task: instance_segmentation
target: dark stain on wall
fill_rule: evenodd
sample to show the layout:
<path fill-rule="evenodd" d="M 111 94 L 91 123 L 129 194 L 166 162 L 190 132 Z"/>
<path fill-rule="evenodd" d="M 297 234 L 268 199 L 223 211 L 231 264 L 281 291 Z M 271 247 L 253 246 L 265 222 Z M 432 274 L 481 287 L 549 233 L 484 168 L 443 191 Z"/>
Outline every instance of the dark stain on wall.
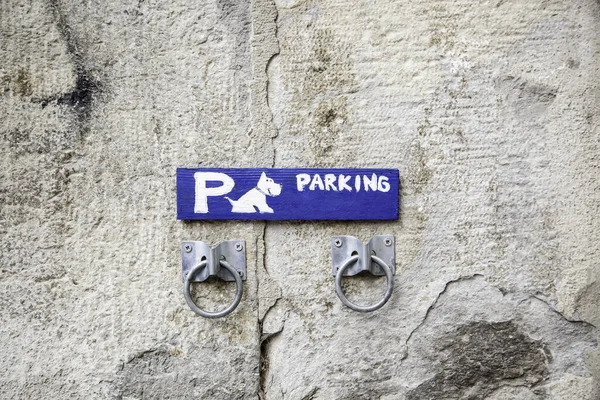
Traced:
<path fill-rule="evenodd" d="M 78 70 L 75 89 L 71 92 L 63 95 L 57 99 L 57 104 L 64 104 L 73 107 L 77 113 L 87 118 L 87 116 L 93 104 L 94 97 L 97 92 L 101 91 L 102 87 L 96 78 L 90 75 L 88 71 L 82 70 Z"/>
<path fill-rule="evenodd" d="M 131 396 L 136 398 L 153 399 L 168 398 L 170 392 L 179 392 L 186 387 L 177 381 L 177 369 L 175 365 L 176 356 L 166 348 L 159 348 L 157 349 L 145 351 L 135 355 L 123 364 L 122 370 L 118 374 L 119 378 L 118 383 L 117 399 L 127 398 Z"/>
<path fill-rule="evenodd" d="M 37 100 L 44 107 L 51 103 L 68 106 L 76 113 L 78 122 L 81 130 L 85 133 L 95 98 L 103 91 L 104 87 L 98 75 L 92 72 L 93 70 L 86 62 L 84 55 L 84 49 L 73 32 L 73 28 L 68 24 L 66 15 L 62 10 L 58 0 L 49 0 L 50 7 L 55 17 L 58 30 L 66 43 L 67 49 L 74 65 L 74 70 L 76 77 L 74 89 L 70 92 L 55 96 Z"/>
<path fill-rule="evenodd" d="M 303 92 L 307 98 L 311 98 L 315 96 L 322 95 L 324 92 L 331 91 L 339 93 L 352 93 L 358 90 L 357 84 L 350 56 L 353 50 L 350 45 L 336 37 L 332 31 L 328 29 L 319 29 L 315 33 L 311 33 L 310 41 L 312 45 L 312 49 L 308 63 L 308 67 L 305 73 L 303 88 Z"/>
<path fill-rule="evenodd" d="M 33 92 L 33 88 L 31 80 L 31 75 L 28 67 L 21 67 L 17 71 L 13 76 L 7 75 L 0 77 L 0 93 L 5 95 L 9 93 L 24 98 L 30 97 Z"/>
<path fill-rule="evenodd" d="M 340 136 L 345 128 L 348 117 L 347 100 L 345 96 L 340 96 L 329 100 L 320 102 L 314 112 L 313 118 L 314 122 L 308 142 L 311 149 L 311 153 L 318 159 L 321 165 L 326 165 L 334 148 L 343 145 L 340 141 Z"/>
<path fill-rule="evenodd" d="M 484 399 L 500 386 L 507 383 L 517 386 L 533 387 L 547 378 L 549 374 L 548 365 L 552 360 L 552 356 L 544 343 L 526 336 L 513 321 L 499 322 L 485 322 L 481 321 L 463 325 L 437 342 L 436 351 L 438 358 L 439 371 L 430 379 L 410 391 L 407 396 L 407 400 L 440 399 Z"/>

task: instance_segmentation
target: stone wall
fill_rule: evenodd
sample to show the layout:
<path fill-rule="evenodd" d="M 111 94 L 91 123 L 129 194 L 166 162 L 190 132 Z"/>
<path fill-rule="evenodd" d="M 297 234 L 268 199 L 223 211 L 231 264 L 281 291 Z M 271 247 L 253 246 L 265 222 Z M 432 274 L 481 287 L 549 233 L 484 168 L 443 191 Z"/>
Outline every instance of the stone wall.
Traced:
<path fill-rule="evenodd" d="M 409 0 L 333 1 L 269 0 L 137 1 L 1 0 L 0 13 L 0 398 L 15 399 L 456 399 L 600 399 L 600 356 L 597 342 L 600 319 L 600 232 L 599 41 L 600 4 L 595 0 Z M 398 167 L 401 178 L 401 219 L 393 222 L 181 222 L 175 217 L 175 169 L 179 167 Z M 248 272 L 243 301 L 234 314 L 219 320 L 205 320 L 189 311 L 182 294 L 180 242 L 199 239 L 214 244 L 227 239 L 246 239 Z M 397 272 L 393 297 L 379 312 L 356 314 L 338 301 L 330 274 L 330 236 L 351 235 L 366 240 L 383 233 L 396 235 Z M 383 294 L 383 279 L 347 279 L 348 296 L 366 303 Z M 235 290 L 229 283 L 199 286 L 198 301 L 210 308 L 228 302 Z"/>

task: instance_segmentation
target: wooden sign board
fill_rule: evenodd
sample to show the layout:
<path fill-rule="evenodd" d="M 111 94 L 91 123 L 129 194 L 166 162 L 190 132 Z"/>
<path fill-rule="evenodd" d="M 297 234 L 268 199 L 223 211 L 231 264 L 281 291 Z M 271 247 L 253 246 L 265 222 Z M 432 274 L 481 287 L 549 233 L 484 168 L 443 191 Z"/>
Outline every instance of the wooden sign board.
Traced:
<path fill-rule="evenodd" d="M 194 169 L 178 168 L 177 173 L 177 218 L 184 220 L 398 220 L 399 202 L 399 173 L 397 169 L 224 169 L 208 168 Z"/>

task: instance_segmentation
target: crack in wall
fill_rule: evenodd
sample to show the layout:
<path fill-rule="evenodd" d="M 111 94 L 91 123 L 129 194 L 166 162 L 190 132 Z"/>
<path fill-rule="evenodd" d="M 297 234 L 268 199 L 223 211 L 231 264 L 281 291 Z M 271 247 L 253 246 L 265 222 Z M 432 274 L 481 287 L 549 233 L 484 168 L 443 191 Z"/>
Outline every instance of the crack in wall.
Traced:
<path fill-rule="evenodd" d="M 574 321 L 566 317 L 545 300 L 526 293 L 503 290 L 492 285 L 479 273 L 446 282 L 429 307 L 421 321 L 409 334 L 405 342 L 406 352 L 402 358 L 403 367 L 414 375 L 414 380 L 420 383 L 408 390 L 406 399 L 438 398 L 441 393 L 452 394 L 451 398 L 468 395 L 471 399 L 484 399 L 502 386 L 527 388 L 537 396 L 544 396 L 552 388 L 547 385 L 548 379 L 562 374 L 584 378 L 589 376 L 589 370 L 581 365 L 581 360 L 588 351 L 597 349 L 594 325 L 583 321 Z"/>
<path fill-rule="evenodd" d="M 474 275 L 465 276 L 446 282 L 443 289 L 439 292 L 434 300 L 427 309 L 423 318 L 419 324 L 410 332 L 405 342 L 407 350 L 402 360 L 408 356 L 408 344 L 412 337 L 426 322 L 431 312 L 435 307 L 442 296 L 446 293 L 450 286 L 462 281 L 474 279 L 478 277 L 485 277 L 481 274 L 472 274 Z M 597 327 L 593 324 L 583 320 L 573 320 L 568 318 L 547 301 L 535 295 L 529 295 L 523 299 L 516 305 L 519 305 L 532 299 L 535 299 L 546 305 L 550 310 L 561 318 L 570 323 L 577 324 L 588 327 L 595 328 Z M 505 291 L 499 289 L 504 296 Z"/>
<path fill-rule="evenodd" d="M 274 3 L 275 12 L 276 14 L 274 22 L 275 26 L 274 27 L 275 30 L 274 35 L 277 42 L 277 49 L 275 53 L 271 56 L 267 63 L 265 67 L 265 73 L 267 78 L 266 85 L 266 102 L 271 114 L 271 122 L 275 131 L 275 134 L 272 138 L 273 150 L 275 154 L 276 150 L 274 145 L 275 139 L 279 137 L 279 128 L 275 122 L 275 113 L 273 109 L 272 101 L 269 94 L 269 88 L 272 77 L 269 70 L 275 60 L 279 57 L 281 50 L 281 45 L 279 37 L 279 13 Z M 275 156 L 273 162 L 273 167 L 275 167 Z"/>
<path fill-rule="evenodd" d="M 258 146 L 262 143 L 270 148 L 270 155 L 265 154 L 265 164 L 269 164 L 271 168 L 275 167 L 276 158 L 275 138 L 279 137 L 279 131 L 274 121 L 274 112 L 269 94 L 270 77 L 268 71 L 273 61 L 279 56 L 280 49 L 277 24 L 279 16 L 275 3 L 271 0 L 253 0 L 252 5 L 252 69 L 253 78 L 252 91 L 252 135 Z M 269 372 L 269 347 L 272 340 L 282 332 L 285 321 L 284 319 L 279 330 L 265 335 L 265 321 L 268 314 L 278 305 L 281 298 L 281 288 L 271 279 L 267 264 L 266 241 L 268 222 L 263 222 L 262 231 L 257 235 L 256 244 L 258 261 L 259 245 L 262 250 L 262 266 L 257 265 L 257 291 L 259 295 L 258 318 L 259 352 L 259 377 L 257 393 L 260 399 L 266 399 L 268 387 L 266 380 Z"/>
<path fill-rule="evenodd" d="M 536 295 L 531 295 L 522 301 L 523 302 L 531 299 L 535 299 L 541 302 L 547 306 L 551 311 L 569 323 L 578 324 L 589 327 L 596 328 L 596 325 L 590 322 L 583 320 L 576 320 L 567 318 L 564 314 L 559 311 L 552 305 L 547 301 L 540 297 Z"/>
<path fill-rule="evenodd" d="M 272 78 L 269 72 L 269 69 L 273 62 L 278 58 L 280 54 L 281 48 L 279 37 L 278 27 L 279 17 L 279 13 L 275 4 L 273 2 L 273 6 L 276 14 L 274 22 L 275 26 L 274 28 L 275 30 L 274 35 L 277 42 L 277 49 L 275 53 L 271 56 L 267 63 L 265 67 L 266 81 L 266 100 L 267 106 L 271 114 L 271 124 L 274 130 L 274 134 L 271 138 L 271 142 L 273 154 L 272 163 L 271 167 L 275 168 L 276 164 L 277 154 L 277 149 L 275 145 L 276 140 L 280 135 L 279 128 L 275 122 L 275 115 L 269 93 L 269 89 L 270 83 Z"/>
<path fill-rule="evenodd" d="M 282 327 L 280 331 L 268 335 L 263 339 L 261 339 L 260 347 L 261 351 L 260 357 L 259 378 L 258 398 L 261 400 L 266 400 L 267 396 L 268 385 L 267 378 L 268 380 L 269 366 L 270 360 L 268 355 L 269 353 L 269 346 L 272 340 L 281 334 L 284 328 Z"/>
<path fill-rule="evenodd" d="M 275 167 L 275 154 L 274 139 L 279 136 L 279 131 L 274 121 L 275 115 L 269 93 L 272 78 L 269 74 L 269 70 L 273 62 L 280 55 L 280 47 L 278 27 L 279 14 L 275 3 L 271 0 L 254 0 L 253 5 L 252 33 L 253 51 L 253 70 L 255 85 L 253 89 L 253 131 L 260 135 L 270 138 L 271 156 L 271 167 Z"/>
<path fill-rule="evenodd" d="M 263 247 L 262 260 L 263 269 L 266 275 L 270 278 L 270 274 L 267 266 L 267 262 L 266 257 L 267 259 L 266 248 L 266 242 L 267 226 L 268 222 L 264 222 L 262 232 L 262 243 Z"/>
<path fill-rule="evenodd" d="M 268 388 L 270 382 L 267 382 L 270 366 L 270 347 L 272 340 L 279 336 L 284 331 L 287 313 L 283 318 L 280 326 L 276 331 L 269 333 L 264 333 L 264 326 L 266 318 L 269 312 L 276 307 L 281 298 L 278 298 L 272 306 L 267 311 L 263 319 L 259 321 L 260 343 L 259 376 L 258 397 L 262 400 L 266 399 Z"/>
<path fill-rule="evenodd" d="M 423 318 L 419 324 L 410 332 L 405 342 L 406 352 L 400 360 L 404 360 L 408 355 L 408 344 L 414 333 L 420 329 L 425 323 L 430 313 L 437 304 L 442 295 L 446 293 L 450 285 L 454 284 L 461 281 L 473 279 L 477 277 L 484 277 L 480 274 L 472 274 L 474 275 L 465 276 L 446 282 L 444 288 L 437 295 L 434 301 L 430 305 L 427 309 Z"/>
<path fill-rule="evenodd" d="M 313 400 L 319 391 L 320 389 L 319 387 L 315 387 L 305 396 L 301 399 L 304 400 Z"/>

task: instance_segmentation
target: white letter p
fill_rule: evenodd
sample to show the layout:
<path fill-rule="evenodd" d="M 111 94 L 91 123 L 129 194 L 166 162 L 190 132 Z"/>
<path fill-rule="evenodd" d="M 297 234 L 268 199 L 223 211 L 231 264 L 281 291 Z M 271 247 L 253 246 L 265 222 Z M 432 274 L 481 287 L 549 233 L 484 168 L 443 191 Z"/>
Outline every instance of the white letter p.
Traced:
<path fill-rule="evenodd" d="M 235 184 L 232 178 L 223 173 L 213 172 L 197 172 L 194 174 L 195 184 L 195 196 L 194 213 L 208 213 L 208 196 L 220 196 L 229 193 L 234 188 Z M 206 183 L 209 181 L 218 181 L 223 184 L 220 186 L 207 188 Z"/>
<path fill-rule="evenodd" d="M 310 182 L 310 175 L 303 173 L 301 174 L 296 175 L 297 183 L 297 190 L 299 191 L 303 191 L 305 186 Z"/>

